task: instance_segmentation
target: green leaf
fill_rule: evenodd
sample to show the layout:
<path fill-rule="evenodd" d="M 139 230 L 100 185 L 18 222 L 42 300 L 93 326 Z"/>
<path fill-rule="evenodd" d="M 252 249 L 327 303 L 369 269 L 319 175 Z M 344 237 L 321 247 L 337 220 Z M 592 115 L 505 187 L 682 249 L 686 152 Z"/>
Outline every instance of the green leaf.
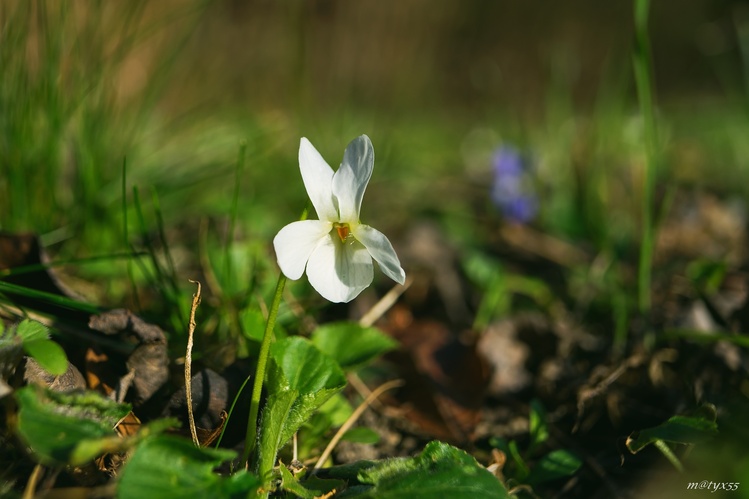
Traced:
<path fill-rule="evenodd" d="M 484 290 L 490 288 L 495 280 L 503 274 L 503 270 L 501 265 L 496 259 L 477 251 L 470 251 L 463 259 L 462 264 L 468 278 L 479 286 Z"/>
<path fill-rule="evenodd" d="M 694 444 L 703 442 L 715 437 L 718 433 L 717 424 L 713 421 L 700 417 L 674 416 L 664 423 L 656 427 L 633 432 L 627 439 L 626 446 L 633 455 L 648 445 L 660 440 L 666 442 L 684 444 Z"/>
<path fill-rule="evenodd" d="M 503 315 L 509 308 L 511 304 L 511 295 L 507 285 L 507 274 L 497 260 L 479 252 L 471 252 L 463 259 L 463 267 L 470 280 L 475 283 L 484 291 L 484 295 L 479 306 L 474 322 L 474 329 L 479 330 L 485 329 L 494 317 Z"/>
<path fill-rule="evenodd" d="M 247 307 L 240 312 L 240 322 L 242 327 L 242 331 L 247 339 L 260 343 L 264 335 L 265 323 L 266 320 L 260 310 Z"/>
<path fill-rule="evenodd" d="M 555 450 L 546 455 L 537 462 L 531 471 L 527 479 L 527 483 L 532 485 L 565 477 L 570 476 L 578 470 L 582 463 L 580 459 L 572 453 L 566 450 Z"/>
<path fill-rule="evenodd" d="M 29 319 L 25 319 L 16 326 L 16 333 L 22 338 L 24 343 L 27 342 L 36 340 L 49 339 L 49 331 L 47 327 L 37 321 L 34 321 Z"/>
<path fill-rule="evenodd" d="M 332 396 L 318 409 L 314 415 L 305 426 L 305 429 L 321 434 L 333 427 L 339 427 L 350 417 L 354 410 L 348 400 L 341 393 L 337 393 Z"/>
<path fill-rule="evenodd" d="M 289 492 L 302 499 L 313 499 L 321 495 L 323 491 L 308 489 L 301 485 L 293 475 L 282 462 L 279 467 L 282 481 L 281 486 L 284 491 Z"/>
<path fill-rule="evenodd" d="M 667 443 L 662 440 L 656 440 L 653 444 L 675 468 L 678 472 L 683 473 L 684 469 L 682 463 Z"/>
<path fill-rule="evenodd" d="M 245 470 L 242 470 L 222 480 L 221 485 L 221 497 L 225 497 L 229 499 L 244 499 L 252 497 L 258 497 L 261 485 L 261 481 L 256 475 Z"/>
<path fill-rule="evenodd" d="M 310 418 L 314 411 L 345 386 L 346 380 L 344 373 L 333 359 L 324 354 L 305 338 L 291 337 L 275 343 L 271 348 L 270 364 L 266 384 L 269 395 L 262 416 L 258 469 L 263 473 L 273 468 L 278 451 L 305 422 Z"/>
<path fill-rule="evenodd" d="M 297 390 L 286 390 L 270 394 L 267 399 L 260 423 L 261 432 L 260 437 L 258 465 L 255 470 L 264 475 L 273 468 L 279 449 L 287 442 L 282 438 L 283 431 L 287 424 L 286 420 L 300 396 Z M 263 480 L 269 477 L 263 475 Z"/>
<path fill-rule="evenodd" d="M 281 480 L 281 487 L 284 491 L 292 494 L 296 497 L 304 499 L 313 499 L 318 497 L 322 497 L 334 490 L 340 491 L 346 487 L 346 482 L 338 479 L 323 479 L 314 475 L 305 477 L 306 470 L 295 477 L 288 468 L 281 462 L 279 468 Z"/>
<path fill-rule="evenodd" d="M 727 271 L 727 266 L 725 262 L 719 261 L 715 261 L 704 259 L 699 259 L 688 263 L 685 273 L 687 277 L 702 291 L 709 294 L 716 292 L 725 278 Z"/>
<path fill-rule="evenodd" d="M 375 431 L 370 428 L 364 427 L 356 427 L 348 431 L 343 435 L 342 440 L 352 442 L 372 445 L 380 441 L 380 435 Z"/>
<path fill-rule="evenodd" d="M 63 394 L 51 391 L 34 385 L 25 387 L 16 392 L 19 405 L 18 424 L 18 433 L 44 464 L 82 464 L 91 458 L 90 452 L 85 450 L 78 454 L 79 449 L 87 449 L 95 441 L 105 440 L 114 435 L 114 427 L 118 421 L 130 412 L 130 406 L 126 404 L 118 404 L 92 392 Z M 105 447 L 108 442 L 101 442 Z"/>
<path fill-rule="evenodd" d="M 317 410 L 303 426 L 299 431 L 298 450 L 300 456 L 308 456 L 313 455 L 315 449 L 324 446 L 327 441 L 323 442 L 323 438 L 332 428 L 341 426 L 348 418 L 352 414 L 353 409 L 347 399 L 340 393 L 336 393 L 321 406 Z"/>
<path fill-rule="evenodd" d="M 103 454 L 110 453 L 124 452 L 130 449 L 146 438 L 180 426 L 179 420 L 172 418 L 165 418 L 163 419 L 158 419 L 140 427 L 135 435 L 128 437 L 123 437 L 119 435 L 115 435 L 98 439 L 87 440 L 81 441 L 72 454 L 71 461 L 81 463 L 87 462 Z"/>
<path fill-rule="evenodd" d="M 326 478 L 324 479 L 314 475 L 306 477 L 302 482 L 302 485 L 309 490 L 318 490 L 322 493 L 317 497 L 325 497 L 325 494 L 332 492 L 333 490 L 340 491 L 346 489 L 346 482 L 342 480 Z"/>
<path fill-rule="evenodd" d="M 359 481 L 364 484 L 370 484 L 370 488 L 352 487 L 339 496 L 343 497 L 376 498 L 389 499 L 394 498 L 431 499 L 437 497 L 469 497 L 473 499 L 488 499 L 509 498 L 510 496 L 504 485 L 471 456 L 465 452 L 442 442 L 433 441 L 428 444 L 420 455 L 414 458 L 396 458 L 377 463 L 359 473 Z"/>
<path fill-rule="evenodd" d="M 376 461 L 360 460 L 347 464 L 333 466 L 326 469 L 328 476 L 333 479 L 337 479 L 352 483 L 356 483 L 358 481 L 358 477 L 360 473 L 381 463 Z"/>
<path fill-rule="evenodd" d="M 139 445 L 121 473 L 117 494 L 120 499 L 155 497 L 162 499 L 183 499 L 187 497 L 210 497 L 220 499 L 246 497 L 260 487 L 260 480 L 253 474 L 241 471 L 228 478 L 224 478 L 214 473 L 213 469 L 220 464 L 237 456 L 233 451 L 195 447 L 191 441 L 177 437 L 161 435 L 145 440 Z"/>
<path fill-rule="evenodd" d="M 364 327 L 352 322 L 340 322 L 320 326 L 314 331 L 311 337 L 313 344 L 323 352 L 336 360 L 344 370 L 351 370 L 361 367 L 386 352 L 397 348 L 398 343 L 375 327 Z"/>
<path fill-rule="evenodd" d="M 267 385 L 270 393 L 292 390 L 299 393 L 299 398 L 294 406 L 294 410 L 288 415 L 282 437 L 283 442 L 288 441 L 291 437 L 316 409 L 346 385 L 346 379 L 344 373 L 335 361 L 323 353 L 307 340 L 299 337 L 293 337 L 275 343 L 271 349 L 271 364 Z"/>
<path fill-rule="evenodd" d="M 546 422 L 546 411 L 542 404 L 539 400 L 534 398 L 530 403 L 529 426 L 531 441 L 531 449 L 536 447 L 548 439 L 549 434 Z"/>
<path fill-rule="evenodd" d="M 509 453 L 513 460 L 516 466 L 516 470 L 515 479 L 520 482 L 524 482 L 529 474 L 530 470 L 527 464 L 523 458 L 518 448 L 517 442 L 515 440 L 511 440 L 508 444 Z"/>
<path fill-rule="evenodd" d="M 4 281 L 0 281 L 0 292 L 17 294 L 18 295 L 31 298 L 63 307 L 73 310 L 85 312 L 92 314 L 99 314 L 102 310 L 95 306 L 85 303 L 79 302 L 75 300 L 58 294 L 36 290 Z"/>
<path fill-rule="evenodd" d="M 36 360 L 41 367 L 54 376 L 59 376 L 65 373 L 68 368 L 68 361 L 65 352 L 58 344 L 51 340 L 47 339 L 35 339 L 30 341 L 24 341 L 23 347 L 27 354 Z"/>

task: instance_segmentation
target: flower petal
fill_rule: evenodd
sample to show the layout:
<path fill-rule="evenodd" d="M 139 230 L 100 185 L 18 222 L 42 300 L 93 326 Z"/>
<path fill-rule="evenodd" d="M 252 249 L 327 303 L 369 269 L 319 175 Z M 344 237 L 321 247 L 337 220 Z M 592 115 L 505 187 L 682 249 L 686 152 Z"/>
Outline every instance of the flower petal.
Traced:
<path fill-rule="evenodd" d="M 322 157 L 309 140 L 303 137 L 300 142 L 299 157 L 300 170 L 306 190 L 320 220 L 338 221 L 338 213 L 334 203 L 332 191 L 332 181 L 334 173 L 332 169 Z"/>
<path fill-rule="evenodd" d="M 359 216 L 362 199 L 373 170 L 374 160 L 374 151 L 371 141 L 365 134 L 350 142 L 345 151 L 343 160 L 338 170 L 332 178 L 332 193 L 336 198 L 338 202 L 340 221 L 350 223 L 359 221 Z"/>
<path fill-rule="evenodd" d="M 373 266 L 371 257 L 365 247 L 357 241 L 343 243 L 336 237 L 330 236 L 321 241 L 310 256 L 307 266 L 307 275 L 311 284 L 320 295 L 332 302 L 348 302 L 358 296 L 362 290 L 369 286 L 373 279 Z"/>
<path fill-rule="evenodd" d="M 373 258 L 377 261 L 383 273 L 400 284 L 404 284 L 405 280 L 405 273 L 401 266 L 400 262 L 390 242 L 386 236 L 377 230 L 367 225 L 362 224 L 352 227 L 352 232 L 355 238 L 364 245 Z"/>
<path fill-rule="evenodd" d="M 273 242 L 277 257 L 278 264 L 284 274 L 290 279 L 295 280 L 300 278 L 303 273 L 311 254 L 323 238 L 327 237 L 332 229 L 332 222 L 313 220 L 306 220 L 294 222 L 283 227 L 275 237 Z"/>

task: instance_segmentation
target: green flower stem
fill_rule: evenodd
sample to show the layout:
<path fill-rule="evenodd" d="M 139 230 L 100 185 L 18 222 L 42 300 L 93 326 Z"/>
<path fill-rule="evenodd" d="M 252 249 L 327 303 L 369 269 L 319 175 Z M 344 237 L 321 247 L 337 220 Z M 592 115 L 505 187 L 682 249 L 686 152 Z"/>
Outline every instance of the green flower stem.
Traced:
<path fill-rule="evenodd" d="M 245 444 L 241 462 L 246 469 L 250 454 L 251 454 L 256 444 L 257 438 L 257 422 L 263 385 L 266 375 L 268 358 L 273 337 L 273 333 L 287 277 L 281 272 L 276 286 L 274 297 L 269 312 L 259 354 L 254 381 L 249 415 L 246 433 Z M 305 208 L 300 216 L 299 220 L 306 220 L 309 208 Z"/>
<path fill-rule="evenodd" d="M 248 422 L 247 427 L 244 450 L 242 457 L 242 463 L 246 468 L 250 454 L 254 448 L 257 438 L 257 421 L 263 385 L 267 369 L 267 365 L 274 329 L 283 292 L 287 278 L 282 272 L 277 283 L 275 293 L 266 324 L 258 359 L 254 381 Z"/>

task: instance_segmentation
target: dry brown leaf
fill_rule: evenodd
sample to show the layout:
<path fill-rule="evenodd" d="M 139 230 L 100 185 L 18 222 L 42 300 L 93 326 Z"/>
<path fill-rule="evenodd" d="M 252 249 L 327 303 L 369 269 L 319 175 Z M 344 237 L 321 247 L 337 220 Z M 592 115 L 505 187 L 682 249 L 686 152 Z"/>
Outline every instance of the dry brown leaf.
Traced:
<path fill-rule="evenodd" d="M 488 380 L 488 371 L 485 361 L 477 354 L 475 338 L 469 334 L 458 336 L 442 323 L 430 320 L 420 320 L 408 321 L 409 312 L 402 305 L 391 310 L 389 324 L 383 328 L 402 344 L 402 349 L 387 355 L 398 368 L 406 384 L 395 394 L 401 408 L 405 411 L 404 415 L 423 431 L 434 437 L 457 443 L 467 443 L 473 439 L 475 429 L 481 417 L 481 409 Z"/>

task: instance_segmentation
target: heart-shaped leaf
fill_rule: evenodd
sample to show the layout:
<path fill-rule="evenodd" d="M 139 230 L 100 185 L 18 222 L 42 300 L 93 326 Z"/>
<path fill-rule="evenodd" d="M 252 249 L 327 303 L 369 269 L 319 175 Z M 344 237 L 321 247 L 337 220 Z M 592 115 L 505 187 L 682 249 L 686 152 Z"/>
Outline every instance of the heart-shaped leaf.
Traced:
<path fill-rule="evenodd" d="M 336 360 L 344 370 L 353 370 L 371 361 L 378 356 L 398 347 L 397 342 L 376 328 L 372 327 L 363 327 L 356 323 L 350 322 L 340 322 L 320 326 L 313 332 L 311 337 L 313 344 L 323 352 Z"/>
<path fill-rule="evenodd" d="M 718 435 L 717 424 L 713 421 L 702 417 L 674 416 L 659 426 L 634 432 L 627 438 L 626 445 L 630 452 L 634 454 L 638 452 L 648 445 L 657 441 L 684 444 L 694 444 L 706 441 Z"/>
<path fill-rule="evenodd" d="M 245 471 L 241 471 L 226 479 L 212 471 L 220 463 L 234 458 L 236 454 L 232 451 L 195 447 L 191 441 L 171 436 L 157 436 L 145 440 L 139 445 L 122 472 L 119 483 L 117 496 L 122 499 L 153 497 L 165 499 L 182 499 L 186 497 L 211 497 L 219 499 L 250 497 L 260 485 L 258 477 Z"/>
<path fill-rule="evenodd" d="M 582 463 L 578 457 L 569 451 L 563 449 L 559 449 L 551 452 L 540 459 L 532 469 L 527 479 L 527 483 L 532 485 L 564 477 L 570 476 L 578 470 Z"/>
<path fill-rule="evenodd" d="M 35 385 L 31 385 L 16 391 L 19 406 L 18 429 L 20 435 L 42 462 L 49 464 L 81 464 L 92 458 L 91 449 L 106 448 L 108 444 L 107 439 L 115 435 L 114 428 L 118 421 L 130 412 L 130 406 L 126 404 L 118 404 L 101 396 L 94 392 L 60 394 Z M 102 441 L 100 446 L 95 441 Z"/>
<path fill-rule="evenodd" d="M 28 319 L 25 319 L 16 325 L 16 332 L 22 339 L 24 343 L 36 340 L 49 339 L 49 332 L 48 328 L 39 322 Z"/>
<path fill-rule="evenodd" d="M 48 339 L 37 339 L 30 341 L 24 341 L 23 347 L 27 354 L 38 362 L 43 369 L 55 376 L 59 376 L 65 373 L 68 368 L 68 362 L 67 357 L 62 347 L 53 341 Z"/>
<path fill-rule="evenodd" d="M 376 498 L 392 499 L 397 498 L 430 499 L 436 497 L 469 497 L 473 499 L 498 499 L 510 497 L 504 485 L 493 475 L 466 452 L 441 442 L 433 441 L 428 444 L 420 455 L 414 458 L 399 458 L 382 461 L 358 473 L 359 483 L 371 485 L 367 487 L 351 487 L 339 497 Z"/>
<path fill-rule="evenodd" d="M 264 474 L 273 468 L 278 451 L 324 402 L 344 387 L 346 382 L 344 373 L 334 360 L 320 351 L 308 340 L 298 337 L 291 337 L 277 342 L 272 346 L 270 364 L 267 381 L 268 397 L 261 421 L 261 428 L 258 469 Z"/>

